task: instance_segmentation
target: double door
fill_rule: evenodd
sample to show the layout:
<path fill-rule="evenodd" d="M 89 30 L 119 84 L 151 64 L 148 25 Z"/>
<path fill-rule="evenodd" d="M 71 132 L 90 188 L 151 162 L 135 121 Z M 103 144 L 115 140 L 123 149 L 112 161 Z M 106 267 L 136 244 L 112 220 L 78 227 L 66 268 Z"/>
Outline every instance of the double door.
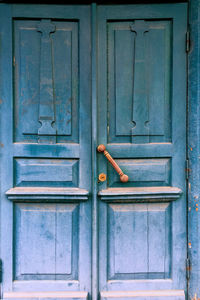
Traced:
<path fill-rule="evenodd" d="M 0 82 L 1 104 L 1 230 L 0 240 L 3 271 L 1 290 L 1 299 L 98 299 L 166 299 L 183 300 L 186 296 L 186 271 L 185 264 L 187 256 L 186 219 L 186 191 L 185 172 L 186 150 L 186 65 L 185 36 L 187 28 L 187 4 L 136 5 L 35 5 L 1 4 L 0 32 L 1 36 L 0 62 L 1 78 Z M 129 178 L 125 183 L 107 159 L 106 152 L 96 152 L 98 144 L 103 144 L 118 166 Z"/>

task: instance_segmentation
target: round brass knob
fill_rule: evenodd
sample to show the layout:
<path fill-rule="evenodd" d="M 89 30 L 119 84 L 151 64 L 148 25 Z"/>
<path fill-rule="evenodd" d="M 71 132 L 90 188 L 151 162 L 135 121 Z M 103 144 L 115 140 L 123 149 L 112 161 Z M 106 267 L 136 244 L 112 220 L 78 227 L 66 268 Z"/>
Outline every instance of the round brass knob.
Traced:
<path fill-rule="evenodd" d="M 98 178 L 100 182 L 104 182 L 105 181 L 107 177 L 106 174 L 102 173 L 100 173 Z"/>
<path fill-rule="evenodd" d="M 104 152 L 106 148 L 105 145 L 101 144 L 97 147 L 97 151 L 100 152 Z"/>

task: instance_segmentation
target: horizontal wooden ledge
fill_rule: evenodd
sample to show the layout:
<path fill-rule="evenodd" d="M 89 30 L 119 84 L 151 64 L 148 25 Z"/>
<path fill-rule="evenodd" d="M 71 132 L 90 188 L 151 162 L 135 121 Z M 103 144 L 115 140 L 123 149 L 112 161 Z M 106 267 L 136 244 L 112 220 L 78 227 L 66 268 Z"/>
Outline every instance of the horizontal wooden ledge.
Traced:
<path fill-rule="evenodd" d="M 176 187 L 166 186 L 163 186 L 159 187 L 141 187 L 119 188 L 110 188 L 102 190 L 97 194 L 100 196 L 101 200 L 108 202 L 166 202 L 173 201 L 177 199 L 181 196 L 182 192 L 182 190 Z"/>
<path fill-rule="evenodd" d="M 118 298 L 120 299 L 129 298 L 143 299 L 168 299 L 165 297 L 169 297 L 169 299 L 184 300 L 185 298 L 185 294 L 183 290 L 146 290 L 142 291 L 138 290 L 139 291 L 108 291 L 102 292 L 100 293 L 101 297 L 101 299 L 112 299 Z"/>
<path fill-rule="evenodd" d="M 59 187 L 59 188 L 54 187 L 50 188 L 46 187 L 16 187 L 9 189 L 6 193 L 6 194 L 9 200 L 16 202 L 36 202 L 34 201 L 43 202 L 72 202 L 87 201 L 89 196 L 89 191 L 79 188 L 63 188 Z"/>
<path fill-rule="evenodd" d="M 88 292 L 82 291 L 73 291 L 69 292 L 60 291 L 56 292 L 8 292 L 3 294 L 3 299 L 25 299 L 23 298 L 27 299 L 31 298 L 32 299 L 46 299 L 52 298 L 56 299 L 58 298 L 67 299 L 87 299 L 88 297 Z"/>

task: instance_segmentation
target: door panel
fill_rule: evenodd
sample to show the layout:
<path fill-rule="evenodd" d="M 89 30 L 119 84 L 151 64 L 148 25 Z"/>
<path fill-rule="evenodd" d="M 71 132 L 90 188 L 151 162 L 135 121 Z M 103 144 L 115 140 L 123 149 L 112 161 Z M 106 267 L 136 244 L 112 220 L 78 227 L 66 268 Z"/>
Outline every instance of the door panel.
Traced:
<path fill-rule="evenodd" d="M 56 138 L 56 143 L 72 142 L 77 143 L 79 130 L 78 123 L 78 91 L 77 86 L 79 81 L 78 76 L 78 21 L 52 21 L 49 19 L 42 19 L 41 21 L 21 20 L 16 19 L 13 24 L 14 32 L 15 79 L 14 77 L 15 87 L 15 142 L 41 142 L 41 135 L 45 135 L 49 134 L 49 140 L 53 142 Z M 43 36 L 45 30 L 51 32 L 46 42 Z M 44 102 L 43 98 L 49 98 L 49 104 Z M 42 130 L 41 123 L 44 125 Z"/>
<path fill-rule="evenodd" d="M 90 6 L 72 6 L 2 5 L 1 34 L 7 37 L 2 41 L 1 58 L 2 71 L 7 74 L 1 86 L 3 98 L 2 112 L 5 122 L 2 129 L 2 142 L 5 146 L 2 158 L 2 168 L 6 170 L 2 177 L 2 210 L 1 227 L 3 239 L 1 245 L 2 258 L 4 262 L 4 273 L 2 297 L 14 299 L 18 298 L 82 298 L 86 299 L 91 290 L 91 202 L 89 198 L 89 194 L 91 187 L 91 160 L 89 155 L 91 144 L 91 137 L 87 134 L 91 129 L 90 107 L 91 103 L 90 86 Z M 11 93 L 5 88 L 6 80 L 11 86 Z M 5 239 L 5 234 L 10 237 Z M 3 59 L 8 63 L 4 64 Z"/>
<path fill-rule="evenodd" d="M 108 175 L 108 179 L 99 185 L 100 207 L 100 293 L 102 299 L 131 297 L 135 299 L 147 299 L 151 298 L 160 299 L 185 299 L 184 293 L 186 289 L 185 270 L 186 248 L 186 211 L 185 180 L 186 130 L 185 126 L 186 108 L 186 63 L 185 44 L 186 22 L 186 4 L 176 4 L 175 5 L 117 6 L 102 6 L 98 7 L 99 66 L 98 81 L 99 91 L 98 96 L 99 144 L 104 144 L 109 152 L 129 179 L 128 183 L 121 182 L 118 175 L 102 154 L 98 154 L 99 168 L 99 173 L 104 173 Z"/>
<path fill-rule="evenodd" d="M 108 51 L 108 92 L 109 96 L 108 109 L 109 113 L 108 120 L 109 131 L 108 140 L 109 143 L 124 143 L 171 142 L 170 92 L 171 75 L 170 71 L 171 57 L 171 20 L 167 21 L 155 20 L 134 20 L 129 22 L 125 21 L 108 21 L 107 25 Z"/>
<path fill-rule="evenodd" d="M 61 298 L 68 299 L 97 299 L 96 291 L 99 287 L 99 299 L 185 299 L 186 285 L 185 263 L 186 255 L 186 202 L 185 179 L 186 129 L 186 64 L 185 41 L 187 10 L 187 4 L 141 5 L 92 5 L 92 11 L 90 5 L 37 5 L 1 4 L 0 15 L 0 68 L 2 76 L 0 80 L 1 147 L 1 256 L 3 263 L 3 280 L 1 290 L 1 299 Z M 96 153 L 91 153 L 91 149 L 96 147 L 96 137 L 99 143 L 104 145 L 130 180 L 124 184 L 119 177 L 102 153 L 97 154 L 98 172 L 107 174 L 107 181 L 94 183 L 97 178 L 95 160 L 92 167 L 91 157 L 96 158 Z M 97 112 L 95 98 L 96 86 L 98 91 Z M 92 130 L 92 118 L 97 127 Z M 96 195 L 98 185 L 98 204 Z M 97 227 L 96 216 L 100 222 Z M 93 42 L 91 50 L 91 33 Z"/>
<path fill-rule="evenodd" d="M 109 248 L 108 269 L 108 279 L 111 280 L 146 279 L 161 279 L 170 278 L 171 238 L 171 229 L 169 227 L 171 216 L 171 207 L 169 203 L 153 204 L 109 204 L 108 207 Z"/>

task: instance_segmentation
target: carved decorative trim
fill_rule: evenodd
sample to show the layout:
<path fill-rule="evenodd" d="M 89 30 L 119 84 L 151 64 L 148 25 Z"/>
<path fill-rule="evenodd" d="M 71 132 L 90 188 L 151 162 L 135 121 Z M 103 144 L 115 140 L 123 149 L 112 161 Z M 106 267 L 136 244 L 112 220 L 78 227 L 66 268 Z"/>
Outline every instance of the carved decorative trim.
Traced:
<path fill-rule="evenodd" d="M 56 188 L 36 187 L 17 187 L 9 189 L 6 193 L 8 199 L 14 202 L 41 202 L 39 203 L 46 202 L 72 202 L 87 201 L 89 197 L 89 191 L 85 190 L 86 189 L 74 188 Z"/>
<path fill-rule="evenodd" d="M 149 134 L 149 126 L 148 128 L 149 118 L 148 113 L 149 107 L 147 93 L 146 62 L 145 49 L 146 45 L 145 40 L 145 35 L 148 31 L 148 27 L 145 21 L 141 20 L 137 20 L 134 24 L 130 26 L 130 30 L 136 34 L 134 49 L 135 48 L 134 72 L 134 78 L 133 101 L 133 114 L 132 119 L 133 125 L 132 132 L 132 136 L 139 136 L 137 135 L 148 136 Z"/>
<path fill-rule="evenodd" d="M 167 202 L 176 200 L 181 196 L 182 192 L 182 190 L 176 187 L 164 186 L 166 187 L 142 187 L 120 188 L 110 188 L 103 190 L 101 190 L 98 194 L 102 201 L 111 202 L 133 202 L 131 203 L 138 202 L 147 202 L 145 203 L 152 202 Z"/>
<path fill-rule="evenodd" d="M 42 135 L 46 136 L 51 135 L 56 135 L 56 130 L 52 126 L 55 119 L 53 89 L 53 85 L 52 62 L 52 50 L 51 39 L 50 35 L 55 32 L 56 26 L 49 20 L 42 20 L 38 25 L 37 30 L 42 34 L 41 38 L 40 73 L 40 94 L 39 117 L 39 122 L 42 124 L 38 131 L 38 135 Z"/>

